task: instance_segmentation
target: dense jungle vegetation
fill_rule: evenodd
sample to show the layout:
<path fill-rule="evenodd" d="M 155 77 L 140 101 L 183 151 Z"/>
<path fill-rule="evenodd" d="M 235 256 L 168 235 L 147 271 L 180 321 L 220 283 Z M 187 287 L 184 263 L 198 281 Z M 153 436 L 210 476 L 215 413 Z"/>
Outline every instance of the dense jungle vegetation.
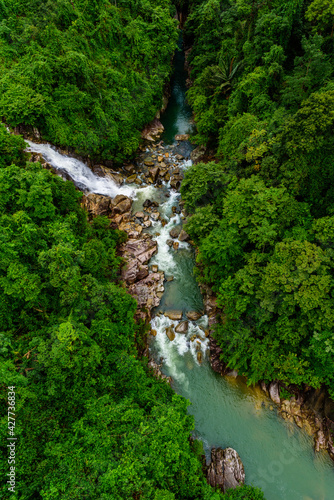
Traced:
<path fill-rule="evenodd" d="M 195 422 L 187 413 L 188 402 L 177 394 L 163 381 L 154 378 L 147 365 L 147 359 L 138 357 L 137 348 L 145 334 L 145 327 L 134 323 L 135 303 L 119 280 L 121 260 L 117 255 L 117 246 L 127 236 L 112 229 L 108 218 L 98 217 L 89 222 L 80 204 L 81 195 L 73 185 L 28 160 L 23 138 L 11 135 L 0 123 L 0 339 L 1 469 L 3 478 L 8 472 L 7 386 L 15 386 L 17 435 L 16 492 L 11 494 L 5 481 L 0 486 L 2 497 L 12 500 L 44 499 L 49 500 L 126 500 L 260 500 L 264 497 L 258 489 L 247 486 L 222 494 L 207 485 L 203 471 L 202 444 L 190 438 Z M 141 127 L 154 117 L 161 104 L 163 88 L 171 72 L 171 59 L 177 37 L 175 9 L 169 0 L 60 0 L 44 2 L 40 0 L 0 0 L 0 117 L 10 125 L 38 128 L 45 140 L 74 149 L 78 153 L 118 160 L 134 152 L 139 144 Z"/>
<path fill-rule="evenodd" d="M 187 95 L 194 109 L 198 132 L 195 138 L 198 144 L 207 146 L 215 160 L 206 164 L 200 163 L 189 169 L 182 185 L 182 194 L 189 212 L 193 213 L 188 224 L 188 231 L 199 248 L 198 258 L 200 278 L 211 285 L 223 310 L 223 316 L 214 334 L 223 351 L 222 359 L 230 367 L 247 376 L 249 382 L 280 380 L 287 384 L 318 386 L 325 384 L 334 398 L 334 141 L 333 136 L 334 115 L 333 50 L 334 3 L 323 0 L 292 0 L 288 2 L 277 0 L 192 0 L 186 27 L 188 42 L 192 47 L 189 57 L 193 84 Z"/>
<path fill-rule="evenodd" d="M 171 72 L 171 58 L 175 49 L 177 37 L 176 22 L 172 17 L 175 9 L 169 0 L 5 0 L 0 0 L 0 115 L 12 126 L 24 125 L 35 127 L 42 133 L 43 139 L 59 145 L 73 148 L 77 153 L 107 158 L 119 159 L 136 151 L 140 142 L 140 131 L 146 123 L 152 120 L 162 100 L 164 83 Z"/>
<path fill-rule="evenodd" d="M 72 184 L 42 168 L 39 163 L 26 162 L 23 139 L 19 136 L 11 136 L 0 123 L 0 375 L 1 385 L 1 462 L 2 478 L 7 472 L 7 386 L 16 386 L 17 494 L 8 494 L 6 481 L 1 482 L 2 498 L 19 499 L 122 499 L 183 500 L 188 499 L 219 500 L 261 500 L 264 496 L 257 490 L 247 486 L 227 494 L 216 493 L 207 485 L 202 470 L 202 444 L 189 438 L 194 427 L 193 417 L 187 414 L 188 402 L 172 390 L 168 384 L 153 377 L 147 366 L 147 358 L 138 359 L 136 345 L 143 334 L 143 327 L 134 323 L 136 304 L 118 280 L 121 262 L 116 252 L 116 245 L 124 239 L 125 234 L 111 229 L 108 218 L 97 217 L 89 224 L 86 214 L 80 206 L 81 193 Z"/>

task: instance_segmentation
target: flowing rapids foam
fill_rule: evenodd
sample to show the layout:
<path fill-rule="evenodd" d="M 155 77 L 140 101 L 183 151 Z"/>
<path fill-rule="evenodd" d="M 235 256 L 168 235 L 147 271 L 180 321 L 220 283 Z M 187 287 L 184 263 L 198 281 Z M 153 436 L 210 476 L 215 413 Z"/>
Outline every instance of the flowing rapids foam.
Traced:
<path fill-rule="evenodd" d="M 155 348 L 166 366 L 171 377 L 187 388 L 190 385 L 188 379 L 183 369 L 183 363 L 180 358 L 187 353 L 191 353 L 194 363 L 200 366 L 197 357 L 197 352 L 201 351 L 204 357 L 208 348 L 209 342 L 201 328 L 197 323 L 189 321 L 189 328 L 187 334 L 180 334 L 175 332 L 175 338 L 171 343 L 166 334 L 166 328 L 171 326 L 176 327 L 179 321 L 173 320 L 161 315 L 152 319 L 151 324 L 152 329 L 156 330 L 157 334 L 155 338 Z M 202 324 L 207 325 L 207 316 L 201 318 Z M 196 336 L 193 341 L 190 340 Z"/>
<path fill-rule="evenodd" d="M 26 141 L 29 145 L 28 151 L 39 153 L 43 156 L 43 158 L 55 168 L 67 172 L 77 186 L 82 190 L 114 198 L 117 194 L 122 194 L 132 198 L 136 197 L 136 188 L 129 186 L 118 186 L 111 178 L 105 177 L 98 177 L 92 172 L 86 164 L 75 158 L 63 155 L 55 150 L 48 144 L 37 144 L 27 140 Z"/>

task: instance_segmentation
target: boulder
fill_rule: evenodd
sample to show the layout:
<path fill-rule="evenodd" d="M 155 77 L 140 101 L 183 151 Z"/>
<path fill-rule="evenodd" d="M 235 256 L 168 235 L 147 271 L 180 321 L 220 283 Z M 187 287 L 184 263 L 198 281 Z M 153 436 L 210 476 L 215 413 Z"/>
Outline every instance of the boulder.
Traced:
<path fill-rule="evenodd" d="M 135 173 L 135 166 L 132 164 L 127 164 L 129 165 L 124 165 L 123 169 L 129 174 L 131 175 Z"/>
<path fill-rule="evenodd" d="M 120 250 L 123 255 L 128 261 L 134 258 L 138 260 L 140 264 L 144 264 L 148 262 L 153 255 L 157 252 L 157 242 L 149 238 L 145 239 L 130 239 L 125 243 L 121 246 Z"/>
<path fill-rule="evenodd" d="M 171 235 L 171 238 L 177 238 L 180 234 L 181 232 L 181 228 L 176 226 L 177 227 L 173 227 L 169 232 L 170 237 Z"/>
<path fill-rule="evenodd" d="M 156 181 L 159 171 L 159 167 L 153 167 L 155 168 L 150 168 L 149 171 L 151 177 L 154 182 Z"/>
<path fill-rule="evenodd" d="M 214 488 L 218 488 L 225 493 L 230 488 L 234 489 L 244 483 L 245 479 L 245 474 L 242 462 L 238 454 L 234 449 L 230 448 L 223 449 L 219 448 L 211 450 L 211 462 L 208 469 L 207 478 L 208 483 Z"/>
<path fill-rule="evenodd" d="M 170 184 L 173 189 L 177 190 L 179 189 L 181 185 L 182 177 L 179 175 L 173 175 L 170 180 Z"/>
<path fill-rule="evenodd" d="M 173 243 L 173 249 L 176 250 L 179 248 L 179 242 L 175 241 Z"/>
<path fill-rule="evenodd" d="M 132 200 L 129 198 L 123 195 L 117 195 L 112 201 L 111 199 L 111 204 L 113 208 L 113 214 L 124 214 L 125 212 L 129 212 L 131 209 L 132 204 Z"/>
<path fill-rule="evenodd" d="M 196 311 L 190 311 L 186 313 L 187 318 L 192 321 L 196 321 L 203 316 L 202 315 L 202 314 Z"/>
<path fill-rule="evenodd" d="M 129 284 L 131 284 L 137 281 L 139 281 L 145 278 L 149 274 L 148 267 L 147 265 L 141 265 L 137 259 L 133 259 L 128 262 L 124 270 L 123 268 L 122 275 L 122 279 L 128 283 Z"/>
<path fill-rule="evenodd" d="M 188 241 L 189 239 L 189 235 L 182 229 L 179 235 L 179 241 L 183 242 L 184 241 Z"/>
<path fill-rule="evenodd" d="M 135 183 L 135 182 L 137 179 L 137 175 L 135 174 L 132 175 L 126 178 L 126 181 L 128 184 Z"/>
<path fill-rule="evenodd" d="M 154 141 L 160 137 L 164 130 L 164 127 L 160 121 L 156 118 L 144 128 L 141 134 L 141 137 L 146 140 L 150 141 Z"/>
<path fill-rule="evenodd" d="M 160 216 L 160 214 L 157 210 L 156 212 L 152 212 L 151 215 L 151 219 L 155 221 L 159 220 Z"/>
<path fill-rule="evenodd" d="M 189 322 L 187 321 L 182 321 L 176 326 L 175 331 L 176 333 L 185 334 L 189 331 L 188 330 Z"/>
<path fill-rule="evenodd" d="M 138 309 L 145 308 L 147 312 L 146 318 L 150 319 L 150 312 L 152 308 L 157 307 L 160 303 L 160 299 L 157 294 L 160 291 L 164 291 L 163 283 L 164 277 L 163 273 L 151 273 L 145 278 L 133 284 L 129 287 L 128 291 L 137 301 L 138 305 Z"/>
<path fill-rule="evenodd" d="M 198 147 L 194 149 L 191 153 L 190 157 L 193 163 L 194 164 L 198 163 L 204 160 L 205 158 L 206 149 L 205 146 L 198 146 Z"/>
<path fill-rule="evenodd" d="M 166 243 L 169 247 L 172 247 L 173 245 L 173 240 L 169 239 L 168 240 L 167 238 Z"/>
<path fill-rule="evenodd" d="M 82 204 L 90 214 L 94 216 L 101 215 L 111 215 L 112 211 L 111 199 L 109 197 L 92 193 L 91 194 L 83 196 L 82 200 Z"/>
<path fill-rule="evenodd" d="M 159 205 L 158 203 L 152 200 L 148 199 L 146 199 L 143 204 L 143 207 L 145 208 L 152 207 L 150 206 L 158 207 Z"/>
<path fill-rule="evenodd" d="M 280 404 L 279 386 L 277 382 L 272 382 L 269 387 L 269 393 L 270 397 L 275 403 Z"/>
<path fill-rule="evenodd" d="M 179 134 L 175 135 L 175 140 L 180 141 L 184 141 L 189 140 L 190 136 L 189 134 Z"/>
<path fill-rule="evenodd" d="M 172 327 L 167 327 L 166 330 L 166 334 L 170 341 L 173 341 L 175 339 L 175 335 L 174 331 Z"/>
<path fill-rule="evenodd" d="M 167 311 L 163 314 L 167 317 L 172 320 L 181 320 L 183 315 L 182 311 L 174 310 L 169 310 L 171 311 Z"/>

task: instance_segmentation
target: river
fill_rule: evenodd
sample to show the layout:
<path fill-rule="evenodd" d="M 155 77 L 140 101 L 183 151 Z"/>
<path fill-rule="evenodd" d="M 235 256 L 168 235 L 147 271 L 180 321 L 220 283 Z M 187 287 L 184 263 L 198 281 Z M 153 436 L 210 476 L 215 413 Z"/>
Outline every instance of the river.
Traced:
<path fill-rule="evenodd" d="M 187 242 L 181 242 L 177 251 L 167 245 L 171 228 L 182 224 L 182 216 L 174 211 L 179 209 L 180 194 L 166 183 L 159 189 L 153 185 L 141 187 L 134 185 L 118 187 L 113 181 L 95 176 L 83 162 L 60 155 L 49 145 L 29 143 L 31 150 L 39 152 L 56 168 L 67 172 L 76 183 L 84 190 L 113 197 L 121 193 L 134 198 L 133 211 L 141 210 L 144 199 L 157 200 L 160 205 L 158 209 L 167 223 L 164 227 L 158 220 L 148 230 L 158 242 L 158 251 L 149 264 L 157 264 L 167 277 L 173 277 L 172 281 L 165 282 L 165 291 L 152 321 L 152 328 L 158 332 L 149 345 L 154 358 L 163 360 L 163 372 L 173 378 L 172 387 L 190 401 L 189 412 L 195 417 L 195 436 L 202 440 L 208 459 L 212 446 L 231 447 L 237 450 L 245 466 L 246 483 L 261 487 L 267 500 L 334 500 L 334 467 L 327 453 L 313 453 L 313 439 L 295 425 L 285 421 L 280 417 L 274 404 L 257 388 L 248 388 L 242 378 L 220 377 L 212 371 L 208 361 L 208 341 L 203 331 L 207 325 L 207 319 L 204 315 L 196 322 L 190 322 L 188 334 L 176 334 L 174 341 L 167 339 L 165 328 L 179 322 L 166 318 L 163 313 L 170 310 L 182 310 L 184 320 L 186 312 L 193 310 L 203 311 L 203 304 L 201 294 L 193 274 L 194 260 L 194 250 Z M 180 151 L 185 158 L 176 165 L 181 169 L 189 168 L 190 143 L 183 143 L 175 148 L 174 134 L 190 132 L 192 127 L 192 113 L 185 99 L 185 81 L 187 76 L 183 68 L 185 54 L 178 52 L 175 59 L 175 72 L 172 82 L 172 95 L 167 109 L 162 118 L 165 129 L 163 150 L 171 157 Z M 202 352 L 203 364 L 199 364 L 197 356 L 198 351 Z"/>

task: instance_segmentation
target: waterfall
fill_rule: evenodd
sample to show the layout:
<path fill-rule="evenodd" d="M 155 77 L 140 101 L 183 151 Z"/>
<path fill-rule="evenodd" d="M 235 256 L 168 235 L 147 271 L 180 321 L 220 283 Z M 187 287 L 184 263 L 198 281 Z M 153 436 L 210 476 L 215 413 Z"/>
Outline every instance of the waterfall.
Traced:
<path fill-rule="evenodd" d="M 125 195 L 131 198 L 135 197 L 137 188 L 132 186 L 118 186 L 110 177 L 100 177 L 94 174 L 86 164 L 75 158 L 61 154 L 49 144 L 39 144 L 26 140 L 29 145 L 26 151 L 40 153 L 47 162 L 51 164 L 54 168 L 67 173 L 71 178 L 77 187 L 83 191 L 87 191 L 93 193 L 108 196 L 112 198 L 119 194 Z"/>

